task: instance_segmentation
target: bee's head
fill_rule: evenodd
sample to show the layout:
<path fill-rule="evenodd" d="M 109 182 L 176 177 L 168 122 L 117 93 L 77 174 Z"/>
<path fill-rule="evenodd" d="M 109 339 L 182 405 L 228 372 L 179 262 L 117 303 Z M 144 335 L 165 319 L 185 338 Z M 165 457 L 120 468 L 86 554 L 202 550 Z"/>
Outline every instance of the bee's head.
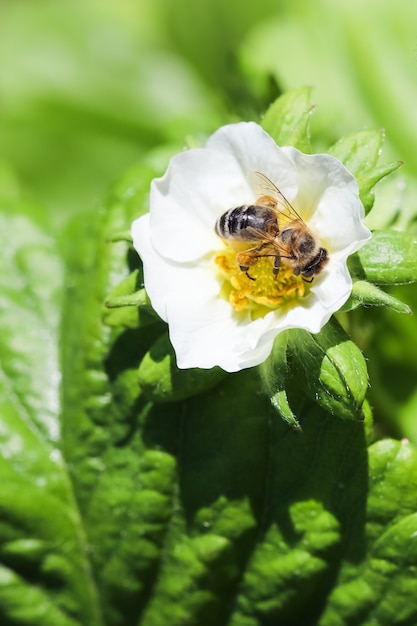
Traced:
<path fill-rule="evenodd" d="M 318 252 L 316 256 L 300 271 L 301 275 L 307 282 L 311 282 L 316 275 L 320 273 L 328 261 L 328 254 L 326 249 L 320 247 Z"/>

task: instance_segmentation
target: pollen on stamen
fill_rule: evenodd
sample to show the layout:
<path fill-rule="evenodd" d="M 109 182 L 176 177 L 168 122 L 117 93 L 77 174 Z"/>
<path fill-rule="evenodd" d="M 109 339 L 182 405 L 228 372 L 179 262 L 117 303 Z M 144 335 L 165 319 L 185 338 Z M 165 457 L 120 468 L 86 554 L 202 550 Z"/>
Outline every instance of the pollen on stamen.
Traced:
<path fill-rule="evenodd" d="M 226 248 L 215 256 L 214 260 L 223 280 L 223 284 L 219 295 L 227 299 L 237 312 L 250 312 L 253 318 L 262 317 L 272 310 L 294 302 L 304 296 L 309 287 L 301 277 L 294 276 L 292 268 L 282 265 L 275 276 L 273 272 L 273 264 L 271 259 L 266 257 L 259 259 L 257 263 L 248 270 L 248 275 L 240 269 L 236 261 L 236 251 L 231 248 Z"/>

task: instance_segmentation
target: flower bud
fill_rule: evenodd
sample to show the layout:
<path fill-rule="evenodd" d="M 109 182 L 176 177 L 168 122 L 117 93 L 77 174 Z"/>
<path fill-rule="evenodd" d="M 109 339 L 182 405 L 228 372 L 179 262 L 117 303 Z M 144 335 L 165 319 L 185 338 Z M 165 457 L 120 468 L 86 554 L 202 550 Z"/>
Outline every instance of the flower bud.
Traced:
<path fill-rule="evenodd" d="M 354 342 L 350 340 L 336 320 L 332 319 L 318 334 L 311 334 L 303 330 L 293 330 L 289 335 L 288 349 L 291 360 L 292 375 L 300 381 L 300 387 L 306 395 L 313 399 L 323 408 L 330 413 L 344 419 L 363 420 L 362 406 L 368 386 L 367 370 L 365 360 L 361 352 Z"/>
<path fill-rule="evenodd" d="M 286 351 L 287 353 L 288 336 L 288 332 L 283 332 L 275 338 L 273 349 L 271 355 L 259 367 L 259 371 L 264 391 L 269 397 L 271 403 L 285 421 L 296 430 L 300 429 L 299 423 L 291 408 L 289 403 L 285 386 L 286 382 L 288 369 Z"/>

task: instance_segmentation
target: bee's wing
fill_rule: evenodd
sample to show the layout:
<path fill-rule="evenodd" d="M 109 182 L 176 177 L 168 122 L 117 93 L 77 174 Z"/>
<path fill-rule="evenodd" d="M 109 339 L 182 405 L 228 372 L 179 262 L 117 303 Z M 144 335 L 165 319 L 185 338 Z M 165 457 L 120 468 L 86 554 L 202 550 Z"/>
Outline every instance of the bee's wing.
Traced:
<path fill-rule="evenodd" d="M 260 172 L 255 172 L 261 181 L 260 186 L 261 190 L 268 191 L 277 201 L 277 209 L 276 209 L 278 216 L 284 216 L 287 221 L 299 220 L 304 225 L 304 221 L 295 209 L 276 185 L 266 176 Z"/>
<path fill-rule="evenodd" d="M 264 231 L 251 227 L 250 226 L 247 230 L 251 232 L 258 243 L 244 252 L 249 253 L 253 253 L 257 252 L 259 256 L 274 257 L 278 255 L 283 258 L 293 258 L 293 256 L 290 252 L 289 248 L 281 243 L 276 237 Z"/>

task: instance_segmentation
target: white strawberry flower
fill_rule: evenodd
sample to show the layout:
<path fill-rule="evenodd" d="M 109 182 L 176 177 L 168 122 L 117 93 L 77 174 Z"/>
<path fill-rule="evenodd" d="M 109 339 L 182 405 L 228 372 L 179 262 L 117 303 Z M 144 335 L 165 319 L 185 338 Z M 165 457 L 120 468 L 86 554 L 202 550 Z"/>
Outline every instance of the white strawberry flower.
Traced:
<path fill-rule="evenodd" d="M 132 226 L 133 243 L 143 262 L 145 287 L 155 310 L 168 325 L 179 368 L 210 368 L 217 366 L 231 372 L 258 365 L 269 356 L 275 336 L 286 329 L 301 328 L 316 333 L 346 301 L 352 289 L 352 281 L 347 268 L 347 257 L 362 247 L 372 235 L 363 223 L 364 213 L 355 179 L 337 159 L 327 154 L 306 155 L 292 147 L 278 147 L 270 136 L 255 122 L 242 122 L 222 127 L 211 136 L 203 148 L 191 149 L 173 157 L 164 176 L 151 182 L 150 212 L 136 220 Z M 215 233 L 216 220 L 228 209 L 255 202 L 262 193 L 255 172 L 260 172 L 276 185 L 296 210 L 328 254 L 328 262 L 311 283 L 293 275 L 292 269 L 283 265 L 274 278 L 272 260 L 264 258 L 250 270 L 250 278 L 238 267 L 235 251 Z"/>

